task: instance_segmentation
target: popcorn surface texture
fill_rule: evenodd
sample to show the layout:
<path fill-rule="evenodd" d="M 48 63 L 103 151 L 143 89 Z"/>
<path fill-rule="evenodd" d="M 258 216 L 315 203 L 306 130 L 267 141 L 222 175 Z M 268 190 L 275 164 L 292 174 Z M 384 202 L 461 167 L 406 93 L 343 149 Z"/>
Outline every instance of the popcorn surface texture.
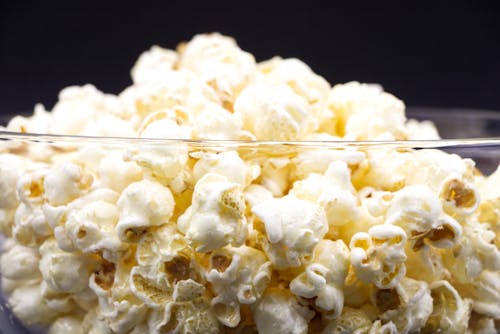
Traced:
<path fill-rule="evenodd" d="M 7 141 L 0 142 L 0 233 L 4 235 L 0 264 L 3 291 L 15 315 L 27 326 L 45 326 L 50 333 L 262 333 L 266 334 L 349 333 L 365 334 L 414 333 L 494 333 L 500 329 L 500 169 L 489 176 L 482 175 L 471 160 L 437 150 L 371 146 L 341 145 L 346 141 L 440 139 L 433 123 L 406 120 L 404 103 L 377 85 L 352 82 L 332 86 L 300 60 L 276 58 L 261 62 L 239 48 L 234 39 L 216 33 L 198 35 L 172 51 L 156 46 L 140 55 L 131 72 L 133 84 L 118 95 L 104 94 L 91 85 L 64 88 L 51 112 L 39 104 L 31 117 L 16 116 L 1 130 L 31 133 L 138 138 L 142 140 L 103 142 L 93 140 L 45 142 Z M 304 146 L 289 144 L 262 145 L 262 141 L 316 141 L 332 145 Z M 203 140 L 225 140 L 225 144 Z"/>

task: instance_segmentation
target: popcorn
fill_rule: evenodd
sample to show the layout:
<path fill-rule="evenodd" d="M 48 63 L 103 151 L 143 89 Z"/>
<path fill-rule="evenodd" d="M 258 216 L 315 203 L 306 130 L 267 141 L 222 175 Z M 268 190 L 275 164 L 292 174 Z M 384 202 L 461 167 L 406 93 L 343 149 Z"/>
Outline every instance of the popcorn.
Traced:
<path fill-rule="evenodd" d="M 40 259 L 40 257 L 37 250 L 19 245 L 14 242 L 11 248 L 7 250 L 5 249 L 0 258 L 0 271 L 3 277 L 13 280 L 23 280 L 36 278 L 40 276 L 40 272 L 38 270 L 38 266 Z M 5 244 L 8 241 L 4 241 Z"/>
<path fill-rule="evenodd" d="M 131 334 L 148 333 L 346 333 L 369 334 L 421 333 L 497 333 L 500 316 L 500 169 L 488 176 L 481 174 L 472 160 L 436 149 L 424 149 L 403 143 L 358 145 L 349 141 L 421 140 L 440 139 L 432 122 L 406 121 L 404 103 L 377 85 L 352 82 L 332 86 L 299 59 L 275 57 L 259 64 L 231 38 L 215 33 L 199 35 L 171 50 L 155 46 L 140 55 L 131 71 L 133 84 L 118 95 L 106 95 L 90 85 L 64 88 L 51 112 L 37 104 L 31 117 L 15 116 L 2 131 L 16 131 L 22 134 L 0 142 L 0 273 L 2 289 L 15 315 L 26 325 L 43 326 L 51 333 Z M 29 133 L 62 134 L 61 140 L 33 136 Z M 67 135 L 94 136 L 78 140 Z"/>
<path fill-rule="evenodd" d="M 144 322 L 147 316 L 148 308 L 145 304 L 132 293 L 129 282 L 130 278 L 131 265 L 125 258 L 116 263 L 114 263 L 103 260 L 101 266 L 95 270 L 90 277 L 89 282 L 89 286 L 95 293 L 98 297 L 98 307 L 97 312 L 107 328 L 114 333 L 126 333 L 135 327 Z"/>
<path fill-rule="evenodd" d="M 366 333 L 369 331 L 372 324 L 370 319 L 364 311 L 360 309 L 356 309 L 349 307 L 344 307 L 342 314 L 338 318 L 331 321 L 327 326 L 322 333 L 326 334 L 329 333 L 341 334 L 342 333 L 355 333 L 357 334 Z"/>
<path fill-rule="evenodd" d="M 260 175 L 260 167 L 256 165 L 247 165 L 244 160 L 240 158 L 237 152 L 233 151 L 227 151 L 229 152 L 213 153 L 204 153 L 196 157 L 199 158 L 193 168 L 193 175 L 196 182 L 198 182 L 206 173 L 213 173 L 226 176 L 230 182 L 237 183 L 243 186 L 247 186 Z"/>
<path fill-rule="evenodd" d="M 335 120 L 331 110 L 327 109 L 327 104 L 330 87 L 329 83 L 323 78 L 317 75 L 303 62 L 295 58 L 283 59 L 279 57 L 275 57 L 267 61 L 258 64 L 259 76 L 257 76 L 257 83 L 272 85 L 286 84 L 297 94 L 303 97 L 311 106 L 321 130 L 328 132 L 334 131 Z"/>
<path fill-rule="evenodd" d="M 144 52 L 140 55 L 131 71 L 131 76 L 134 84 L 146 84 L 150 82 L 161 82 L 161 80 L 168 76 L 177 64 L 179 56 L 175 51 L 162 48 L 154 44 L 149 50 Z"/>
<path fill-rule="evenodd" d="M 210 257 L 210 266 L 206 274 L 206 279 L 211 283 L 216 296 L 213 298 L 211 303 L 217 317 L 221 323 L 229 327 L 235 327 L 241 322 L 240 309 L 240 304 L 253 304 L 261 297 L 271 278 L 271 264 L 268 262 L 264 253 L 253 248 L 245 246 L 242 246 L 237 248 L 229 247 L 213 252 Z"/>
<path fill-rule="evenodd" d="M 47 173 L 43 180 L 43 189 L 45 189 L 44 195 L 48 203 L 52 205 L 59 205 L 66 204 L 76 198 L 81 197 L 83 192 L 91 187 L 94 178 L 89 174 L 84 172 L 81 167 L 72 163 L 67 163 Z"/>
<path fill-rule="evenodd" d="M 356 221 L 361 220 L 362 214 L 358 199 L 354 194 L 354 189 L 351 183 L 349 170 L 346 163 L 339 161 L 334 161 L 329 166 L 324 175 L 315 174 L 311 174 L 304 180 L 296 182 L 290 192 L 299 198 L 313 201 L 321 205 L 325 210 L 330 227 L 348 224 L 355 224 Z"/>
<path fill-rule="evenodd" d="M 471 309 L 471 300 L 462 298 L 455 288 L 447 281 L 443 280 L 444 281 L 435 281 L 430 285 L 431 293 L 433 300 L 433 310 L 424 328 L 424 332 L 435 332 L 439 330 L 449 333 L 463 333 L 466 331 Z"/>
<path fill-rule="evenodd" d="M 464 226 L 464 232 L 457 244 L 453 249 L 449 250 L 443 254 L 444 263 L 454 278 L 462 283 L 471 283 L 480 275 L 483 270 L 491 270 L 496 271 L 500 270 L 500 249 L 494 244 L 495 234 L 488 228 L 486 224 L 481 224 L 477 222 L 471 221 Z"/>
<path fill-rule="evenodd" d="M 114 203 L 100 199 L 81 207 L 69 210 L 64 230 L 74 246 L 85 253 L 91 253 L 102 252 L 105 257 L 110 258 L 117 254 L 122 254 L 126 252 L 127 246 L 122 243 L 115 231 L 116 224 L 118 223 L 120 213 L 117 207 Z"/>
<path fill-rule="evenodd" d="M 73 316 L 64 316 L 56 319 L 49 329 L 48 334 L 63 334 L 67 333 L 80 334 L 85 334 L 81 326 L 81 320 Z"/>
<path fill-rule="evenodd" d="M 108 188 L 118 192 L 122 191 L 131 183 L 140 181 L 143 177 L 142 169 L 133 161 L 125 161 L 123 158 L 123 153 L 114 149 L 113 151 L 107 152 L 102 158 L 99 163 L 97 171 L 99 175 L 99 182 L 101 187 Z"/>
<path fill-rule="evenodd" d="M 392 95 L 383 91 L 381 87 L 376 85 L 361 84 L 357 82 L 350 82 L 348 83 L 335 85 L 330 92 L 328 100 L 329 107 L 334 113 L 337 120 L 337 135 L 353 140 L 400 140 L 406 138 L 404 123 L 405 123 L 404 106 L 403 102 Z"/>
<path fill-rule="evenodd" d="M 395 325 L 400 333 L 409 333 L 418 332 L 424 326 L 432 312 L 433 308 L 433 302 L 428 285 L 424 282 L 414 280 L 410 278 L 404 277 L 396 287 L 392 289 L 388 289 L 378 290 L 375 294 L 375 303 L 382 313 L 380 317 L 382 321 L 387 322 L 392 321 Z"/>
<path fill-rule="evenodd" d="M 218 174 L 208 173 L 203 176 L 196 184 L 193 195 L 192 204 L 183 215 L 178 218 L 178 229 L 187 236 L 186 237 L 198 252 L 208 252 L 228 245 L 239 246 L 244 242 L 246 235 L 245 203 L 242 190 L 240 185 L 229 181 L 226 177 Z"/>
<path fill-rule="evenodd" d="M 281 269 L 292 267 L 297 267 L 304 263 L 312 253 L 315 246 L 322 238 L 326 234 L 328 227 L 325 213 L 322 207 L 309 201 L 300 199 L 292 195 L 288 195 L 278 199 L 274 199 L 258 204 L 252 208 L 252 213 L 256 215 L 264 225 L 266 237 L 265 250 L 270 260 L 276 268 Z"/>
<path fill-rule="evenodd" d="M 484 270 L 472 283 L 472 288 L 470 294 L 472 301 L 472 307 L 475 312 L 497 319 L 500 318 L 500 273 L 497 271 Z"/>
<path fill-rule="evenodd" d="M 204 81 L 214 88 L 222 102 L 226 104 L 232 104 L 238 95 L 245 86 L 253 82 L 255 77 L 255 61 L 252 55 L 239 49 L 236 43 L 232 38 L 226 37 L 216 33 L 211 34 L 197 35 L 180 50 L 180 58 L 179 67 L 183 69 L 187 69 L 192 71 Z"/>
<path fill-rule="evenodd" d="M 116 227 L 116 232 L 121 240 L 125 242 L 137 242 L 139 237 L 151 226 L 160 225 L 168 222 L 171 217 L 172 217 L 175 203 L 171 191 L 165 187 L 156 182 L 146 180 L 142 180 L 131 184 L 124 190 L 118 200 L 117 205 L 120 211 L 120 217 Z"/>
<path fill-rule="evenodd" d="M 294 297 L 285 290 L 278 289 L 274 288 L 269 290 L 259 302 L 254 307 L 254 314 L 256 326 L 259 333 L 265 333 L 272 332 L 278 334 L 307 334 L 308 322 L 312 317 L 311 311 L 300 305 Z"/>
<path fill-rule="evenodd" d="M 250 132 L 243 129 L 243 122 L 239 114 L 232 113 L 215 103 L 207 103 L 196 115 L 196 117 L 190 120 L 189 124 L 192 128 L 192 133 L 193 139 L 204 140 L 202 139 L 219 140 L 255 140 L 255 136 Z"/>
<path fill-rule="evenodd" d="M 64 252 L 59 249 L 54 239 L 49 239 L 44 242 L 40 248 L 40 253 L 41 257 L 40 261 L 39 268 L 44 280 L 51 289 L 60 292 L 76 293 L 81 291 L 87 287 L 92 265 L 91 259 L 84 255 Z"/>
<path fill-rule="evenodd" d="M 327 150 L 313 149 L 309 149 L 298 152 L 297 156 L 292 159 L 293 163 L 297 166 L 295 173 L 298 179 L 303 179 L 312 173 L 322 174 L 325 173 L 331 163 L 335 161 L 343 161 L 350 166 L 355 166 L 361 164 L 365 158 L 365 153 L 356 150 L 346 149 L 331 149 Z"/>
<path fill-rule="evenodd" d="M 41 296 L 40 286 L 37 284 L 28 284 L 26 285 L 22 285 L 13 290 L 8 299 L 8 302 L 13 312 L 22 323 L 28 326 L 35 325 L 48 325 L 58 317 L 59 313 L 49 308 Z"/>
<path fill-rule="evenodd" d="M 439 248 L 449 248 L 457 243 L 462 234 L 462 227 L 457 221 L 443 212 L 441 201 L 428 187 L 421 185 L 408 186 L 396 192 L 386 213 L 386 224 L 392 224 L 400 226 L 405 230 L 413 249 L 418 250 L 426 243 Z"/>
<path fill-rule="evenodd" d="M 51 113 L 52 118 L 49 126 L 48 133 L 72 135 L 88 135 L 92 128 L 89 123 L 106 115 L 119 115 L 119 101 L 115 96 L 104 94 L 91 85 L 73 86 L 63 89 L 59 95 L 59 101 L 54 107 Z"/>
<path fill-rule="evenodd" d="M 236 101 L 234 107 L 235 114 L 240 116 L 243 121 L 245 129 L 255 134 L 256 138 L 260 140 L 276 140 L 280 141 L 304 139 L 305 135 L 313 131 L 317 125 L 311 113 L 310 107 L 305 99 L 294 93 L 292 89 L 284 85 L 258 85 L 254 86 L 250 86 L 243 91 Z"/>
<path fill-rule="evenodd" d="M 20 177 L 21 177 L 23 172 L 30 164 L 28 160 L 13 154 L 0 154 L 0 208 L 3 209 L 15 209 L 19 203 L 19 201 L 16 195 L 16 186 Z"/>
<path fill-rule="evenodd" d="M 295 295 L 307 298 L 316 298 L 315 304 L 324 314 L 326 318 L 336 318 L 341 315 L 344 299 L 343 289 L 344 281 L 347 275 L 349 262 L 349 250 L 343 241 L 339 240 L 334 242 L 329 240 L 322 240 L 315 247 L 310 264 L 307 265 L 304 272 L 291 281 L 290 285 L 290 289 Z"/>
<path fill-rule="evenodd" d="M 358 277 L 365 282 L 374 284 L 381 289 L 386 289 L 395 287 L 405 275 L 406 271 L 406 267 L 404 263 L 406 256 L 404 250 L 404 245 L 406 241 L 406 235 L 401 228 L 393 225 L 377 225 L 369 229 L 368 233 L 362 232 L 356 233 L 352 238 L 350 244 L 351 251 L 350 260 Z"/>

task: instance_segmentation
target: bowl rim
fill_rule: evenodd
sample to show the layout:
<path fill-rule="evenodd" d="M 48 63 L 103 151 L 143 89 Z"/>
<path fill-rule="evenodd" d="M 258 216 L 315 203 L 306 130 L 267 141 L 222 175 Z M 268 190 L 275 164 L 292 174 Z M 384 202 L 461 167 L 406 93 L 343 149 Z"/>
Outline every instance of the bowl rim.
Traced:
<path fill-rule="evenodd" d="M 157 145 L 168 146 L 183 145 L 191 147 L 209 148 L 210 147 L 233 148 L 270 148 L 274 147 L 321 148 L 344 148 L 351 147 L 355 148 L 372 147 L 397 148 L 433 148 L 456 147 L 485 146 L 496 146 L 500 145 L 500 137 L 469 138 L 463 139 L 407 140 L 367 140 L 363 141 L 345 140 L 337 140 L 329 141 L 321 140 L 315 141 L 311 140 L 301 141 L 254 140 L 218 140 L 212 139 L 208 140 L 180 139 L 154 138 L 112 137 L 88 136 L 78 135 L 45 134 L 29 133 L 25 133 L 6 131 L 0 131 L 0 141 L 12 141 L 53 144 L 97 144 L 120 145 L 128 144 L 133 145 Z"/>
<path fill-rule="evenodd" d="M 75 144 L 79 145 L 90 144 L 123 145 L 159 145 L 166 146 L 185 145 L 195 148 L 271 148 L 275 147 L 292 148 L 329 148 L 333 149 L 374 147 L 393 148 L 432 148 L 500 146 L 500 136 L 488 137 L 442 139 L 424 140 L 325 140 L 303 140 L 291 141 L 269 140 L 236 140 L 196 139 L 151 138 L 75 135 L 36 133 L 26 133 L 7 131 L 4 127 L 0 127 L 0 141 L 12 141 L 53 144 Z M 482 109 L 426 106 L 407 106 L 405 112 L 406 120 L 415 119 L 422 121 L 433 121 L 439 119 L 454 118 L 460 118 L 465 121 L 476 121 L 487 120 L 500 122 L 500 111 Z M 5 115 L 1 118 L 9 119 L 9 115 Z"/>

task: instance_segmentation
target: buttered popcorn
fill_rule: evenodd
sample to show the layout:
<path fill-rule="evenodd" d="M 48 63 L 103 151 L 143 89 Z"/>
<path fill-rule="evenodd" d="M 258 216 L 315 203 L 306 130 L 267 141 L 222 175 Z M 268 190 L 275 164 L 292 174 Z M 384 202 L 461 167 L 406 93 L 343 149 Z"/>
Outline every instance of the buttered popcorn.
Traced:
<path fill-rule="evenodd" d="M 472 160 L 434 149 L 416 149 L 386 145 L 357 145 L 354 141 L 440 139 L 433 124 L 406 119 L 404 103 L 377 85 L 352 82 L 333 86 L 298 59 L 277 57 L 258 63 L 250 53 L 241 50 L 234 39 L 215 33 L 198 35 L 171 51 L 155 45 L 140 56 L 131 71 L 133 84 L 117 96 L 100 92 L 91 85 L 65 88 L 51 112 L 38 104 L 32 117 L 15 116 L 2 131 L 88 136 L 128 137 L 124 139 L 5 140 L 0 142 L 0 230 L 4 237 L 0 263 L 2 289 L 15 315 L 27 326 L 45 326 L 49 333 L 281 333 L 285 334 L 332 333 L 384 334 L 401 333 L 493 333 L 500 330 L 500 168 L 490 176 L 482 175 Z"/>

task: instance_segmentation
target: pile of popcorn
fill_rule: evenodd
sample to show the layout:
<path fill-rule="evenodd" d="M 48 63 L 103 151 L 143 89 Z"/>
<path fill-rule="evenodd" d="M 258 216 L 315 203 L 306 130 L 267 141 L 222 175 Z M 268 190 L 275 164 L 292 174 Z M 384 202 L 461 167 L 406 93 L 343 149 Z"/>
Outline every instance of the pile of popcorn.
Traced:
<path fill-rule="evenodd" d="M 320 333 L 495 333 L 500 327 L 500 170 L 486 177 L 474 167 L 474 161 L 433 149 L 397 149 L 381 146 L 341 146 L 341 141 L 439 139 L 433 123 L 406 120 L 404 103 L 378 86 L 353 82 L 332 86 L 300 60 L 279 58 L 257 63 L 252 55 L 241 50 L 233 39 L 219 34 L 202 34 L 172 51 L 155 46 L 141 55 L 132 70 L 133 84 L 117 96 L 102 93 L 91 85 L 64 88 L 52 112 L 38 104 L 32 117 L 14 117 L 3 130 L 31 133 L 171 139 L 162 143 L 107 145 L 92 140 L 75 143 L 2 141 L 0 145 L 0 230 L 4 237 L 1 267 L 2 288 L 15 315 L 27 326 L 46 326 L 50 333 L 262 333 L 285 334 Z M 253 146 L 196 145 L 172 139 L 267 141 L 334 141 L 332 147 Z"/>

